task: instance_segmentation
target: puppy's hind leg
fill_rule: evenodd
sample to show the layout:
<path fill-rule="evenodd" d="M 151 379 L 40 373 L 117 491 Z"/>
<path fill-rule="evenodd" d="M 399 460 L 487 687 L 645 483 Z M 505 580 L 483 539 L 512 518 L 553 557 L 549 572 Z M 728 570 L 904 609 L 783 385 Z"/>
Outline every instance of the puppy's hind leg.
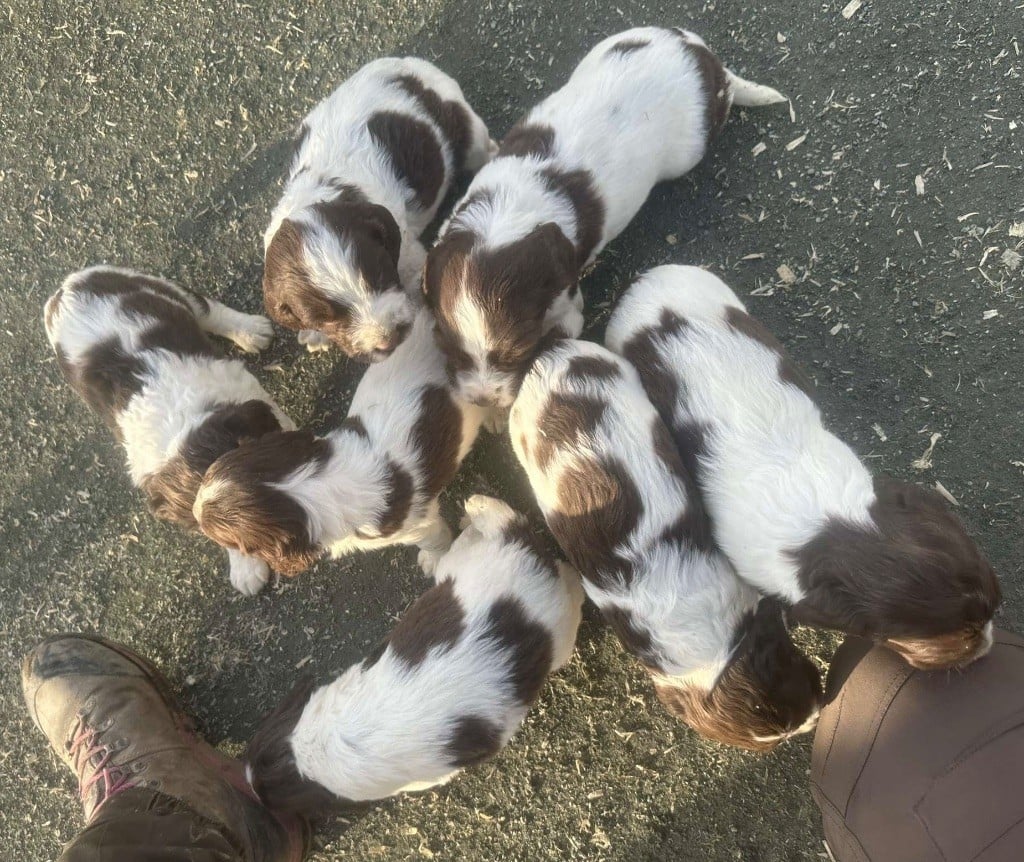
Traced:
<path fill-rule="evenodd" d="M 422 535 L 416 543 L 419 548 L 418 563 L 425 575 L 429 577 L 434 577 L 439 561 L 450 548 L 453 538 L 450 528 L 441 515 L 439 502 L 435 499 L 431 503 L 424 523 Z"/>
<path fill-rule="evenodd" d="M 245 352 L 256 353 L 268 347 L 273 339 L 273 328 L 270 320 L 263 316 L 244 313 L 231 308 L 215 300 L 207 298 L 205 312 L 197 313 L 197 319 L 202 329 L 212 334 L 224 337 L 232 341 Z"/>

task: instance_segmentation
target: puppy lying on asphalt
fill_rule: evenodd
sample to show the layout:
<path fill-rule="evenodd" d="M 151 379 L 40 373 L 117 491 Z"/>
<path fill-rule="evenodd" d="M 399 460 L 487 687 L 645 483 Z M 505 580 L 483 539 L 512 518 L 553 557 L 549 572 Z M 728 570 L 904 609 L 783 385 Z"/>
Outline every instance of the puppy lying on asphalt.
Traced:
<path fill-rule="evenodd" d="M 586 592 L 622 642 L 651 675 L 658 696 L 667 709 L 703 736 L 744 748 L 767 751 L 788 737 L 813 728 L 822 696 L 818 669 L 791 644 L 778 601 L 762 597 L 740 579 L 712 542 L 709 524 L 691 476 L 676 453 L 669 433 L 646 396 L 635 371 L 620 358 L 596 344 L 562 339 L 541 353 L 528 374 L 511 411 L 510 430 L 515 451 L 526 471 L 548 526 L 573 565 L 579 569 Z"/>
<path fill-rule="evenodd" d="M 435 585 L 415 602 L 376 651 L 329 684 L 315 689 L 311 682 L 300 683 L 258 729 L 245 755 L 250 783 L 263 802 L 273 809 L 314 814 L 341 803 L 376 799 L 445 783 L 461 770 L 493 756 L 507 744 L 536 700 L 548 674 L 562 667 L 572 654 L 584 596 L 575 570 L 539 549 L 527 521 L 497 499 L 476 495 L 466 502 L 467 526 L 438 564 Z"/>
<path fill-rule="evenodd" d="M 732 104 L 761 105 L 785 99 L 777 91 L 745 81 L 727 70 L 696 35 L 683 30 L 648 27 L 626 31 L 601 42 L 581 62 L 565 86 L 535 107 L 504 139 L 497 157 L 479 172 L 429 253 L 423 282 L 427 300 L 436 315 L 441 343 L 463 398 L 508 408 L 544 334 L 557 327 L 565 336 L 578 337 L 583 327 L 583 302 L 577 283 L 581 271 L 632 220 L 656 183 L 682 176 L 699 162 L 724 123 Z"/>
<path fill-rule="evenodd" d="M 607 344 L 636 366 L 648 394 L 673 433 L 676 445 L 704 495 L 716 540 L 742 577 L 761 591 L 791 604 L 793 619 L 877 640 L 902 654 L 911 665 L 924 669 L 961 666 L 985 654 L 991 645 L 992 617 L 1000 602 L 1000 586 L 988 562 L 935 491 L 883 477 L 873 477 L 850 449 L 824 428 L 811 383 L 776 340 L 718 277 L 695 267 L 664 266 L 644 274 L 621 299 L 607 327 Z"/>
<path fill-rule="evenodd" d="M 287 183 L 265 234 L 264 300 L 268 315 L 285 328 L 299 331 L 299 341 L 312 351 L 336 345 L 349 356 L 376 362 L 391 353 L 407 334 L 420 299 L 419 286 L 425 252 L 418 238 L 434 217 L 456 174 L 483 166 L 496 148 L 483 121 L 471 110 L 456 82 L 431 64 L 416 58 L 383 58 L 365 65 L 312 110 L 301 124 Z"/>
<path fill-rule="evenodd" d="M 266 348 L 273 337 L 270 321 L 260 316 L 241 313 L 167 281 L 125 269 L 99 265 L 71 274 L 45 304 L 44 324 L 65 380 L 103 420 L 125 449 L 131 482 L 143 491 L 152 514 L 194 531 L 198 528 L 191 510 L 205 470 L 239 444 L 293 426 L 240 360 L 223 358 L 206 337 L 206 332 L 226 337 L 250 353 Z M 270 571 L 265 562 L 228 546 L 231 582 L 242 594 L 255 595 L 267 581 Z"/>
<path fill-rule="evenodd" d="M 421 307 L 406 338 L 388 359 L 370 366 L 355 391 L 346 421 L 322 438 L 304 430 L 270 434 L 243 447 L 207 472 L 193 509 L 201 530 L 214 541 L 263 560 L 281 575 L 294 576 L 311 566 L 325 552 L 337 557 L 356 551 L 402 544 L 418 545 L 420 565 L 429 576 L 451 542 L 451 533 L 440 512 L 438 496 L 454 476 L 475 440 L 486 411 L 454 397 L 434 335 L 431 314 Z"/>

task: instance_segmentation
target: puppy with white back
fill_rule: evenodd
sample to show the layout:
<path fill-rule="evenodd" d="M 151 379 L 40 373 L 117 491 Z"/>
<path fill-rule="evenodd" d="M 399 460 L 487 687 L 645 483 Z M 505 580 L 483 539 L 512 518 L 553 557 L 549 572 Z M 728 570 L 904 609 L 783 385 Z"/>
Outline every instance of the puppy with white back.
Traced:
<path fill-rule="evenodd" d="M 524 467 L 548 525 L 565 554 L 582 575 L 585 590 L 626 649 L 644 665 L 664 706 L 702 735 L 732 745 L 762 752 L 814 726 L 821 698 L 820 676 L 814 665 L 791 643 L 778 601 L 762 597 L 739 578 L 714 543 L 701 500 L 659 416 L 647 398 L 634 369 L 598 344 L 560 339 L 540 354 L 524 381 L 511 411 L 510 430 L 516 455 Z"/>
<path fill-rule="evenodd" d="M 580 63 L 565 86 L 535 107 L 504 138 L 496 158 L 479 172 L 430 251 L 424 275 L 424 292 L 437 317 L 439 338 L 462 395 L 469 400 L 508 408 L 544 334 L 556 328 L 565 336 L 576 337 L 583 328 L 583 300 L 577 284 L 582 269 L 633 219 L 656 183 L 682 176 L 700 161 L 725 122 L 731 105 L 762 105 L 785 100 L 777 91 L 743 80 L 729 71 L 695 34 L 676 28 L 643 27 L 625 31 L 602 41 Z"/>
<path fill-rule="evenodd" d="M 673 433 L 676 444 L 704 495 L 717 542 L 746 582 L 792 606 L 793 619 L 877 640 L 900 653 L 912 665 L 925 670 L 962 666 L 985 654 L 991 645 L 991 619 L 1000 602 L 1000 586 L 987 560 L 936 491 L 881 476 L 873 477 L 849 447 L 825 429 L 811 382 L 762 324 L 750 316 L 732 290 L 713 274 L 694 267 L 662 266 L 643 274 L 619 301 L 607 328 L 606 344 L 634 364 L 649 395 Z"/>
<path fill-rule="evenodd" d="M 273 809 L 316 814 L 344 802 L 372 800 L 446 783 L 458 772 L 497 754 L 509 741 L 536 700 L 548 674 L 562 667 L 572 655 L 584 597 L 576 572 L 538 546 L 527 520 L 499 500 L 477 495 L 466 501 L 467 526 L 438 564 L 434 585 L 408 609 L 378 649 L 332 682 L 314 690 L 312 683 L 301 683 L 259 727 L 245 754 L 249 782 L 262 801 Z"/>
<path fill-rule="evenodd" d="M 103 420 L 124 447 L 132 484 L 141 489 L 154 516 L 196 531 L 193 504 L 203 476 L 211 464 L 242 443 L 273 431 L 295 428 L 240 360 L 224 358 L 207 338 L 207 333 L 223 336 L 250 353 L 262 350 L 272 342 L 272 325 L 265 317 L 242 313 L 165 280 L 126 269 L 99 265 L 71 274 L 45 304 L 45 328 L 65 380 Z M 228 546 L 231 582 L 242 594 L 253 595 L 265 585 L 271 571 L 264 562 Z"/>
<path fill-rule="evenodd" d="M 433 336 L 433 321 L 428 310 L 420 308 L 408 335 L 390 357 L 367 368 L 351 401 L 347 420 L 323 437 L 304 430 L 267 435 L 221 460 L 207 474 L 196 498 L 194 513 L 202 531 L 214 541 L 265 561 L 278 573 L 295 577 L 326 553 L 336 558 L 349 553 L 401 544 L 418 545 L 420 565 L 429 576 L 451 542 L 451 533 L 440 512 L 438 498 L 473 445 L 485 415 L 484 409 L 464 403 L 453 395 L 441 355 Z"/>
<path fill-rule="evenodd" d="M 419 282 L 426 251 L 418 238 L 433 219 L 456 174 L 483 166 L 496 148 L 483 121 L 469 107 L 457 82 L 425 60 L 410 58 L 381 58 L 362 67 L 311 111 L 299 127 L 295 150 L 284 192 L 265 234 L 264 303 L 270 318 L 297 334 L 310 351 L 336 345 L 349 356 L 376 362 L 391 353 L 407 334 L 420 301 Z"/>

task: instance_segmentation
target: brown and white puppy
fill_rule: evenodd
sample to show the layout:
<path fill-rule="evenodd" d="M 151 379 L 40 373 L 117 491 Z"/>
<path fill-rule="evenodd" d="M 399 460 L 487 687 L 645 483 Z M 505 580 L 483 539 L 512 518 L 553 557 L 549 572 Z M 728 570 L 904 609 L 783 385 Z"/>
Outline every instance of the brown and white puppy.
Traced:
<path fill-rule="evenodd" d="M 45 304 L 44 324 L 65 379 L 115 435 L 124 448 L 132 483 L 143 491 L 152 514 L 192 530 L 198 529 L 191 509 L 201 481 L 208 467 L 236 446 L 270 432 L 294 427 L 240 360 L 223 358 L 206 337 L 206 332 L 224 336 L 251 353 L 269 346 L 272 336 L 271 322 L 260 316 L 241 313 L 162 279 L 121 268 L 97 266 L 71 274 Z M 249 596 L 260 590 L 270 574 L 264 562 L 229 548 L 231 584 Z"/>
<path fill-rule="evenodd" d="M 464 768 L 493 757 L 509 742 L 538 696 L 548 674 L 562 667 L 572 655 L 583 597 L 577 573 L 565 563 L 556 561 L 538 546 L 525 519 L 498 500 L 477 495 L 466 501 L 467 527 L 439 562 L 434 585 L 408 609 L 382 644 L 368 657 L 322 688 L 301 683 L 259 728 L 245 755 L 250 785 L 268 807 L 314 815 L 339 803 L 373 800 L 445 783 Z"/>
<path fill-rule="evenodd" d="M 634 364 L 703 494 L 718 543 L 744 579 L 763 592 L 790 603 L 794 620 L 879 640 L 902 654 L 913 666 L 924 669 L 961 666 L 986 653 L 991 645 L 991 620 L 1000 602 L 1000 586 L 988 562 L 936 492 L 883 477 L 873 478 L 851 449 L 824 428 L 811 383 L 772 335 L 748 313 L 733 292 L 716 276 L 694 267 L 663 266 L 646 273 L 622 297 L 607 328 L 607 345 Z"/>
<path fill-rule="evenodd" d="M 775 90 L 747 82 L 727 70 L 697 35 L 679 29 L 647 27 L 626 31 L 601 42 L 581 62 L 565 86 L 535 107 L 504 139 L 497 158 L 480 171 L 429 253 L 423 287 L 438 320 L 439 338 L 464 399 L 508 408 L 543 335 L 556 327 L 568 337 L 578 336 L 583 326 L 583 300 L 576 285 L 581 271 L 631 221 L 656 183 L 682 176 L 699 162 L 725 121 L 732 103 L 755 106 L 785 99 Z"/>
<path fill-rule="evenodd" d="M 664 706 L 703 736 L 736 746 L 765 752 L 790 736 L 813 728 L 821 699 L 820 673 L 790 641 L 778 601 L 763 599 L 737 575 L 716 547 L 699 497 L 665 427 L 645 395 L 635 371 L 619 357 L 589 342 L 562 340 L 542 352 L 525 379 L 511 411 L 510 428 L 513 444 L 553 535 L 583 578 L 585 590 L 624 645 L 645 667 Z"/>
<path fill-rule="evenodd" d="M 388 355 L 406 336 L 420 301 L 419 284 L 425 252 L 418 238 L 433 219 L 457 172 L 478 169 L 496 149 L 483 122 L 470 108 L 457 83 L 430 63 L 416 58 L 383 58 L 365 65 L 310 112 L 300 127 L 286 188 L 265 234 L 264 302 L 268 313 L 280 325 L 299 332 L 299 341 L 313 351 L 335 345 L 350 356 L 374 362 Z"/>
<path fill-rule="evenodd" d="M 206 474 L 193 509 L 201 530 L 216 542 L 263 560 L 279 573 L 293 577 L 308 568 L 327 551 L 335 558 L 356 551 L 410 543 L 420 547 L 419 563 L 428 576 L 451 543 L 451 533 L 441 515 L 437 497 L 454 476 L 476 437 L 485 411 L 453 397 L 440 354 L 433 337 L 433 322 L 428 310 L 420 308 L 408 336 L 390 357 L 368 368 L 354 394 L 346 421 L 323 438 L 303 430 L 266 435 L 217 462 Z"/>

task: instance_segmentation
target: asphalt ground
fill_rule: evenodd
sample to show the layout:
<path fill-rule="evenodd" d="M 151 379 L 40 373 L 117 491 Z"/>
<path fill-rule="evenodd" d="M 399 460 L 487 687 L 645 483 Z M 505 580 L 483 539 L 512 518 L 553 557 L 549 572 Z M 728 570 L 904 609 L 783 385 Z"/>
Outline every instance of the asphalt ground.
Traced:
<path fill-rule="evenodd" d="M 1022 297 L 1024 238 L 1022 68 L 1024 29 L 1020 0 L 868 1 L 846 18 L 837 0 L 671 2 L 427 2 L 198 3 L 14 2 L 0 8 L 0 320 L 0 530 L 0 643 L 4 652 L 0 707 L 0 858 L 30 862 L 51 859 L 81 825 L 73 784 L 25 715 L 18 676 L 19 657 L 48 632 L 89 629 L 126 642 L 162 665 L 212 740 L 234 753 L 302 668 L 326 680 L 360 657 L 425 586 L 409 549 L 324 562 L 302 578 L 250 600 L 232 591 L 218 549 L 149 517 L 128 482 L 117 445 L 60 380 L 41 327 L 41 304 L 68 271 L 104 260 L 159 273 L 252 312 L 260 307 L 261 236 L 285 169 L 289 132 L 310 106 L 364 61 L 387 54 L 425 55 L 456 77 L 497 138 L 534 102 L 560 85 L 589 47 L 608 34 L 639 24 L 682 25 L 697 31 L 734 70 L 786 92 L 793 105 L 734 113 L 713 152 L 688 178 L 656 189 L 637 221 L 605 251 L 585 282 L 591 337 L 599 337 L 611 304 L 637 272 L 664 262 L 699 263 L 727 279 L 816 379 L 829 423 L 875 469 L 945 488 L 1004 580 L 1004 626 L 1022 629 L 1022 494 L 1024 490 Z M 521 732 L 502 755 L 442 789 L 373 805 L 325 827 L 314 859 L 816 860 L 822 858 L 821 830 L 807 788 L 809 737 L 759 757 L 704 742 L 660 711 L 645 678 L 589 613 L 573 663 L 551 681 Z M 334 354 L 309 356 L 285 336 L 250 366 L 296 421 L 322 430 L 342 416 L 359 371 Z M 538 516 L 506 441 L 484 439 L 446 496 L 449 513 L 472 491 L 494 493 Z M 826 665 L 835 643 L 833 636 L 800 630 L 797 638 Z"/>

